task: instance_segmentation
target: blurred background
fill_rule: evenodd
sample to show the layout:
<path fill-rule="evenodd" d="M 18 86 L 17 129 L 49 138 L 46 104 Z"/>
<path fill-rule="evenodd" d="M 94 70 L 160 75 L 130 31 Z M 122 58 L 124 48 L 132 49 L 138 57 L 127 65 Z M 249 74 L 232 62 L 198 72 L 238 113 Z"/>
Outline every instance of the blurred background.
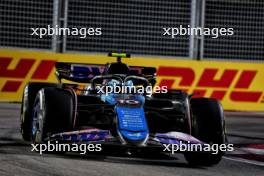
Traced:
<path fill-rule="evenodd" d="M 0 47 L 31 49 L 65 53 L 72 52 L 76 53 L 81 52 L 106 53 L 110 51 L 120 51 L 140 55 L 166 56 L 176 58 L 197 59 L 208 60 L 212 59 L 223 60 L 231 60 L 264 61 L 264 0 L 179 0 L 175 1 L 167 0 L 160 1 L 154 0 L 145 1 L 139 0 L 117 1 L 111 0 L 107 1 L 65 0 L 44 0 L 40 1 L 32 0 L 0 0 Z M 76 36 L 47 36 L 41 39 L 37 36 L 33 36 L 29 35 L 32 27 L 46 27 L 49 25 L 63 27 L 75 27 L 79 28 L 86 27 L 101 27 L 103 35 L 90 37 L 83 39 Z M 163 36 L 162 27 L 179 27 L 179 25 L 192 27 L 223 28 L 234 28 L 234 36 L 221 36 L 216 39 L 206 36 L 177 36 L 173 39 Z"/>

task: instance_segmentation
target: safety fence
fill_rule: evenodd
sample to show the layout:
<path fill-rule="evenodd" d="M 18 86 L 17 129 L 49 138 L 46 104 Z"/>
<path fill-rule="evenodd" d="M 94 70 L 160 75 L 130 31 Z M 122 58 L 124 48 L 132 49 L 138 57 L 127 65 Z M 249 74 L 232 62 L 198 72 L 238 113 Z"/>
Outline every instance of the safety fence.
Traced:
<path fill-rule="evenodd" d="M 104 53 L 112 51 L 129 53 L 139 55 L 168 56 L 173 58 L 196 59 L 204 59 L 251 60 L 264 61 L 264 0 L 179 0 L 175 1 L 167 0 L 159 1 L 153 0 L 145 1 L 137 0 L 119 1 L 109 0 L 105 1 L 83 0 L 44 0 L 40 1 L 30 0 L 0 0 L 0 47 L 46 50 L 55 52 L 72 53 L 83 52 Z M 47 28 L 48 25 L 67 28 L 81 28 L 100 27 L 102 30 L 102 35 L 83 38 L 73 35 L 65 35 L 61 36 L 53 35 L 41 38 L 35 35 L 31 35 L 31 28 Z M 163 28 L 177 28 L 180 26 L 187 28 L 233 28 L 234 35 L 223 35 L 213 39 L 211 36 L 197 35 L 178 35 L 173 38 L 167 37 L 163 35 Z"/>

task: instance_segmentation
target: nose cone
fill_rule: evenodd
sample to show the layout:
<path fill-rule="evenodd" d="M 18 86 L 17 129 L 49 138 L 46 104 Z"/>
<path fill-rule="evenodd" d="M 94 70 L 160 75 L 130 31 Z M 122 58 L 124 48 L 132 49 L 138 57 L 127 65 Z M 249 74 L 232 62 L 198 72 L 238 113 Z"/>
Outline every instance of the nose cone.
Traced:
<path fill-rule="evenodd" d="M 118 122 L 118 130 L 120 137 L 125 143 L 135 145 L 144 145 L 148 137 L 149 131 L 148 133 L 148 128 L 147 124 L 143 107 L 121 107 L 119 105 L 116 109 Z"/>

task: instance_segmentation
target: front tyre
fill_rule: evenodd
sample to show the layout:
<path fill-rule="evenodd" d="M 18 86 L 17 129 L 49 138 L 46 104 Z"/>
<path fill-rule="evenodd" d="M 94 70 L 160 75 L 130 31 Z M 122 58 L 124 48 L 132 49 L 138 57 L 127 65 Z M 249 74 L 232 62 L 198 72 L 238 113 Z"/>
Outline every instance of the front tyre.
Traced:
<path fill-rule="evenodd" d="M 223 109 L 221 105 L 218 101 L 214 99 L 204 98 L 197 98 L 195 99 L 191 99 L 192 123 L 192 136 L 193 136 L 202 141 L 209 144 L 216 144 L 220 145 L 225 143 L 226 136 L 225 135 L 225 127 L 224 114 Z M 220 162 L 224 152 L 218 150 L 218 154 L 206 153 L 185 153 L 185 158 L 189 164 L 194 165 L 209 166 L 217 164 Z"/>
<path fill-rule="evenodd" d="M 31 82 L 26 85 L 24 89 L 23 94 L 21 106 L 20 117 L 20 129 L 22 136 L 25 141 L 31 141 L 32 139 L 32 121 L 33 121 L 32 117 L 32 113 L 35 99 L 39 90 L 45 87 L 59 87 L 60 85 L 52 83 L 47 83 Z"/>
<path fill-rule="evenodd" d="M 35 100 L 33 111 L 33 116 L 32 135 L 34 143 L 44 143 L 48 138 L 51 134 L 63 132 L 72 130 L 73 122 L 74 105 L 72 96 L 70 92 L 62 89 L 56 88 L 44 88 L 39 91 Z"/>

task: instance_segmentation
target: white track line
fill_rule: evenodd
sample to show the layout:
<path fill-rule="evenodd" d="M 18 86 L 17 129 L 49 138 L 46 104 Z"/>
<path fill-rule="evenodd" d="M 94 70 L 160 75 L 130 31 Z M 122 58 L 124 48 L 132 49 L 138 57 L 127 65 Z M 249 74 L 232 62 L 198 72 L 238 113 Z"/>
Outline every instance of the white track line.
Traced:
<path fill-rule="evenodd" d="M 255 165 L 260 166 L 264 166 L 264 163 L 262 162 L 255 161 L 244 159 L 232 157 L 228 157 L 224 156 L 223 158 L 229 160 L 243 163 Z"/>

